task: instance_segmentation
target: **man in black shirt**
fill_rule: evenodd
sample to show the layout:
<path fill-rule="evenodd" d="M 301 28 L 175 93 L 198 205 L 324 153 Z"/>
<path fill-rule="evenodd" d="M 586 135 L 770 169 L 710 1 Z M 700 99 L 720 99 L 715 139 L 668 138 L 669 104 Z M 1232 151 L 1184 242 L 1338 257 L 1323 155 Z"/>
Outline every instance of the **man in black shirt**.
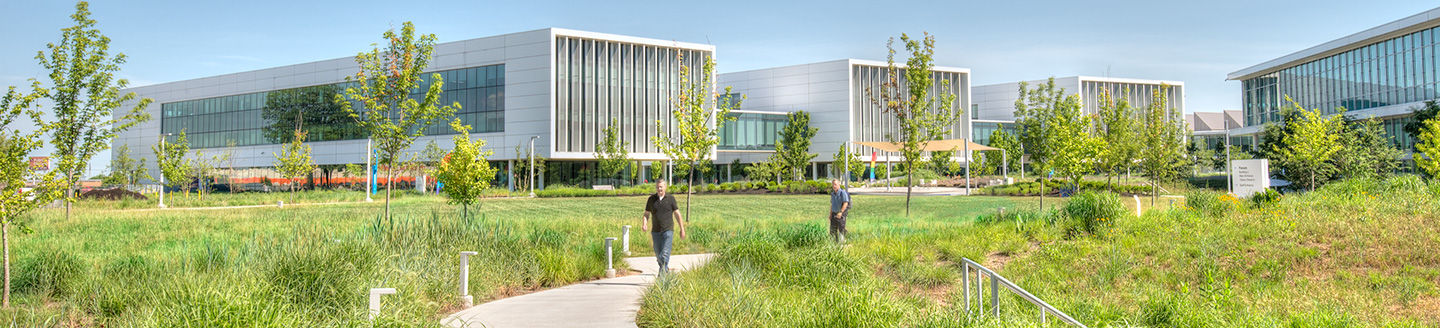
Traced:
<path fill-rule="evenodd" d="M 678 210 L 674 196 L 667 194 L 667 183 L 663 180 L 656 183 L 656 193 L 647 198 L 645 210 L 642 216 L 641 229 L 651 233 L 653 249 L 662 275 L 668 272 L 668 262 L 672 246 L 673 236 L 672 226 L 678 227 L 679 237 L 683 239 L 686 237 L 684 222 Z"/>

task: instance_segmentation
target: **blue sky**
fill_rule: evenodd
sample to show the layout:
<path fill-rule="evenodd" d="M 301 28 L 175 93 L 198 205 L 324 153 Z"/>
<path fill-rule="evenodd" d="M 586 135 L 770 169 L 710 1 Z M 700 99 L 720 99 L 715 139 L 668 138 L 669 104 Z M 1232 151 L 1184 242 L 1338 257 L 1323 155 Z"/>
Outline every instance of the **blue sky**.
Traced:
<path fill-rule="evenodd" d="M 937 36 L 937 64 L 970 68 L 976 85 L 1059 76 L 1092 75 L 1185 81 L 1187 88 L 1187 108 L 1193 112 L 1240 108 L 1239 82 L 1224 80 L 1226 73 L 1436 7 L 1432 1 L 1016 1 L 882 2 L 690 1 L 650 2 L 628 1 L 478 1 L 447 3 L 428 1 L 97 1 L 90 6 L 102 30 L 113 39 L 112 48 L 130 56 L 121 75 L 139 86 L 355 55 L 377 41 L 384 30 L 412 20 L 421 33 L 435 33 L 441 42 L 550 27 L 557 27 L 717 45 L 720 73 L 844 58 L 884 59 L 886 37 L 927 31 Z M 0 0 L 0 86 L 23 84 L 25 78 L 45 75 L 32 57 L 46 44 L 58 39 L 60 29 L 69 25 L 74 2 Z"/>

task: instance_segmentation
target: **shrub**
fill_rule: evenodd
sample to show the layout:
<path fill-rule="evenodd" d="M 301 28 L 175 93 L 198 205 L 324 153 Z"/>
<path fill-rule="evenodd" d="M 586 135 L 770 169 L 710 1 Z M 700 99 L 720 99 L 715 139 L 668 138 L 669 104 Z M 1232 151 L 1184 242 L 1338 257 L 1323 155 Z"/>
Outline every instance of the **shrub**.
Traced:
<path fill-rule="evenodd" d="M 781 260 L 782 252 L 779 242 L 769 235 L 754 232 L 741 235 L 729 241 L 720 253 L 720 257 L 716 261 L 725 265 L 736 266 L 748 265 L 758 268 L 771 268 Z"/>
<path fill-rule="evenodd" d="M 1251 195 L 1249 199 L 1254 206 L 1258 208 L 1263 208 L 1271 206 L 1276 203 L 1281 199 L 1282 195 L 1273 189 L 1267 189 L 1264 190 Z"/>
<path fill-rule="evenodd" d="M 1185 193 L 1187 208 L 1212 217 L 1218 217 L 1223 215 L 1238 207 L 1239 203 L 1237 199 L 1230 195 L 1212 191 L 1202 190 L 1197 190 Z"/>
<path fill-rule="evenodd" d="M 1112 225 L 1113 221 L 1126 215 L 1127 209 L 1116 193 L 1107 192 L 1084 191 L 1072 197 L 1065 205 L 1062 210 L 1071 221 L 1070 230 L 1086 233 L 1093 234 L 1102 228 Z"/>
<path fill-rule="evenodd" d="M 20 292 L 30 292 L 59 297 L 64 295 L 80 282 L 86 274 L 84 265 L 79 257 L 66 250 L 50 250 L 39 252 L 32 256 L 17 261 L 14 283 L 15 291 Z"/>

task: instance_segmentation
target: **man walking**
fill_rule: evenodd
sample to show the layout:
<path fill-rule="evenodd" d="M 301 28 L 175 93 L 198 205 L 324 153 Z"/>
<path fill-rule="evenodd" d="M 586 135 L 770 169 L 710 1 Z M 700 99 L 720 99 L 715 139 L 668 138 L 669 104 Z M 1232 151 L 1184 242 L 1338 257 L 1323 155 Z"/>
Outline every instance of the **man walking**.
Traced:
<path fill-rule="evenodd" d="M 679 237 L 685 239 L 685 227 L 674 196 L 667 193 L 667 181 L 661 180 L 656 183 L 656 192 L 647 199 L 641 225 L 642 229 L 651 233 L 653 250 L 660 269 L 660 274 L 668 274 L 668 262 L 672 248 L 673 234 L 672 227 L 678 227 Z M 646 220 L 650 220 L 648 226 Z"/>
<path fill-rule="evenodd" d="M 834 241 L 839 244 L 844 244 L 847 232 L 846 227 L 846 218 L 850 205 L 850 196 L 847 191 L 842 188 L 842 183 L 838 180 L 832 180 L 832 187 L 830 213 L 829 219 L 830 225 L 829 231 Z"/>

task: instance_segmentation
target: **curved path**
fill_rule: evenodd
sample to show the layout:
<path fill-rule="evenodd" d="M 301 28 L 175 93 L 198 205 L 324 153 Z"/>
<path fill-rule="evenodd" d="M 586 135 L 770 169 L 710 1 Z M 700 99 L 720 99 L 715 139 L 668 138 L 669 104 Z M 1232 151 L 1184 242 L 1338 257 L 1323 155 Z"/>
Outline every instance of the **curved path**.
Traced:
<path fill-rule="evenodd" d="M 638 274 L 579 283 L 534 293 L 492 301 L 454 313 L 441 321 L 449 327 L 488 327 L 493 328 L 516 327 L 637 327 L 635 320 L 644 291 L 653 281 L 658 270 L 654 257 L 637 257 L 624 259 L 632 270 L 640 270 Z M 695 254 L 691 255 L 673 255 L 669 263 L 672 270 L 686 270 L 698 267 L 713 258 L 715 254 Z"/>

